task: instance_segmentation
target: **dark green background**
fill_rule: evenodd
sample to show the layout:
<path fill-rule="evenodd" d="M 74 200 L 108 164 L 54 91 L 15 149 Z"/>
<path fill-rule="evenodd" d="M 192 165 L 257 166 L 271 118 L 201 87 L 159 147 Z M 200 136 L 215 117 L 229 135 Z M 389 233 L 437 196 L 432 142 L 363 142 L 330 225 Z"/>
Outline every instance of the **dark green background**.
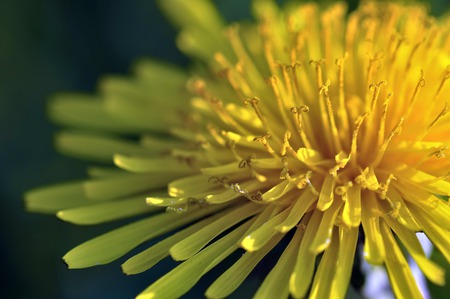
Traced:
<path fill-rule="evenodd" d="M 2 0 L 0 4 L 0 244 L 0 267 L 2 271 L 0 294 L 1 298 L 52 298 L 75 299 L 102 298 L 132 298 L 164 271 L 164 264 L 154 271 L 131 277 L 123 276 L 119 267 L 123 259 L 111 265 L 82 270 L 69 271 L 59 258 L 70 248 L 113 227 L 109 225 L 98 227 L 78 227 L 58 221 L 55 217 L 28 213 L 23 210 L 22 198 L 25 191 L 46 184 L 84 177 L 86 163 L 58 155 L 53 148 L 52 137 L 57 129 L 48 122 L 45 109 L 48 96 L 56 92 L 70 90 L 93 91 L 96 86 L 97 79 L 104 73 L 127 73 L 131 63 L 138 57 L 147 56 L 168 60 L 184 65 L 188 62 L 176 49 L 173 42 L 175 32 L 160 14 L 153 1 L 99 0 Z M 215 0 L 228 19 L 248 18 L 248 0 Z M 433 12 L 442 12 L 445 8 L 445 0 L 433 3 Z"/>

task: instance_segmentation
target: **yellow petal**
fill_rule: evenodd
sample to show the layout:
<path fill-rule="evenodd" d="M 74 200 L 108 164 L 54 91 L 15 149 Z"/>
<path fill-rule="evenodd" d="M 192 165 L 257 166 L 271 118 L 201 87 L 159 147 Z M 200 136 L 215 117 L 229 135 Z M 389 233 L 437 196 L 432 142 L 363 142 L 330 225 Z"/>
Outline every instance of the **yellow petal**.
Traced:
<path fill-rule="evenodd" d="M 389 226 L 392 229 L 402 242 L 402 243 L 406 248 L 409 254 L 410 254 L 426 277 L 435 284 L 441 285 L 441 286 L 445 284 L 445 271 L 440 267 L 432 261 L 426 257 L 425 253 L 414 231 L 409 230 L 398 223 L 395 220 L 388 217 L 383 218 Z"/>
<path fill-rule="evenodd" d="M 334 233 L 332 234 L 331 243 L 324 253 L 320 261 L 320 263 L 314 277 L 314 280 L 311 289 L 310 298 L 331 298 L 332 286 L 334 282 L 335 277 L 336 265 L 337 260 L 340 246 L 339 242 L 337 229 L 333 229 Z"/>
<path fill-rule="evenodd" d="M 360 225 L 361 219 L 361 188 L 359 184 L 356 184 L 348 188 L 347 193 L 347 198 L 344 205 L 342 216 L 343 220 L 345 224 L 351 227 L 356 227 Z"/>
<path fill-rule="evenodd" d="M 218 264 L 238 248 L 237 241 L 250 226 L 251 221 L 247 221 L 246 223 L 235 229 L 194 256 L 184 262 L 162 277 L 138 295 L 136 299 L 167 298 L 179 298 L 188 291 L 198 282 L 202 276 Z"/>
<path fill-rule="evenodd" d="M 156 244 L 145 250 L 135 255 L 129 259 L 121 265 L 122 269 L 125 274 L 130 275 L 137 274 L 147 270 L 152 267 L 161 260 L 169 255 L 169 248 L 194 233 L 198 230 L 218 219 L 222 215 L 219 213 L 210 216 L 194 224 L 188 226 L 184 229 L 164 239 Z"/>
<path fill-rule="evenodd" d="M 298 199 L 296 199 L 294 204 L 288 216 L 282 223 L 275 227 L 275 229 L 282 233 L 285 233 L 297 225 L 300 221 L 309 208 L 314 202 L 318 197 L 312 193 L 310 189 L 305 189 Z"/>
<path fill-rule="evenodd" d="M 207 226 L 204 227 L 188 237 L 176 244 L 170 248 L 170 254 L 174 260 L 186 260 L 198 252 L 207 244 L 217 236 L 234 225 L 258 213 L 263 208 L 251 202 L 238 207 L 233 207 L 228 210 L 221 213 L 222 217 Z"/>
<path fill-rule="evenodd" d="M 290 293 L 295 297 L 298 298 L 304 297 L 309 288 L 313 276 L 316 258 L 316 254 L 310 250 L 313 239 L 320 224 L 323 213 L 318 210 L 314 210 L 311 218 L 306 225 L 306 230 L 301 243 L 294 269 L 290 277 L 289 284 Z"/>
<path fill-rule="evenodd" d="M 339 245 L 336 269 L 333 282 L 331 294 L 330 298 L 342 299 L 345 298 L 349 284 L 352 272 L 356 247 L 358 239 L 358 228 L 356 227 L 349 228 L 342 226 L 339 229 Z"/>
<path fill-rule="evenodd" d="M 395 174 L 399 179 L 403 179 L 424 189 L 432 193 L 441 195 L 450 196 L 450 182 L 444 180 L 428 174 L 419 170 L 415 169 L 411 167 L 405 166 L 402 170 L 395 173 Z"/>
<path fill-rule="evenodd" d="M 276 298 L 288 298 L 289 292 L 289 278 L 294 267 L 301 241 L 303 237 L 305 230 L 301 228 L 297 228 L 295 234 L 289 244 L 284 251 L 277 263 L 266 277 L 256 293 L 254 297 L 255 299 Z"/>
<path fill-rule="evenodd" d="M 291 206 L 277 215 L 272 217 L 269 221 L 265 222 L 262 226 L 257 229 L 249 234 L 242 240 L 241 245 L 243 248 L 249 252 L 257 251 L 261 249 L 277 232 L 274 228 L 283 222 L 291 211 Z"/>
<path fill-rule="evenodd" d="M 207 290 L 205 294 L 208 298 L 224 298 L 228 296 L 241 285 L 244 280 L 261 260 L 281 239 L 284 235 L 276 235 L 263 247 L 256 252 L 247 252 L 235 263 L 222 274 Z"/>
<path fill-rule="evenodd" d="M 57 216 L 59 219 L 79 225 L 91 225 L 125 218 L 160 210 L 159 208 L 148 206 L 145 202 L 144 195 L 140 195 L 135 197 L 91 205 L 84 206 L 58 211 Z"/>
<path fill-rule="evenodd" d="M 395 296 L 400 299 L 413 299 L 415 298 L 420 299 L 422 296 L 418 288 L 409 266 L 393 236 L 388 226 L 383 222 L 380 223 L 380 227 L 382 234 L 382 239 L 385 247 L 390 249 L 386 251 L 385 264 L 391 283 Z"/>
<path fill-rule="evenodd" d="M 364 252 L 364 258 L 372 264 L 381 265 L 385 259 L 385 249 L 383 245 L 382 238 L 379 225 L 379 220 L 380 212 L 378 207 L 377 200 L 372 192 L 364 192 L 363 195 L 364 205 L 362 208 L 362 213 L 361 220 L 365 235 Z"/>
<path fill-rule="evenodd" d="M 62 259 L 67 263 L 69 268 L 84 268 L 108 263 L 120 257 L 138 245 L 150 239 L 175 229 L 205 216 L 213 213 L 218 210 L 218 206 L 208 209 L 199 209 L 186 213 L 181 218 L 178 214 L 172 213 L 164 213 L 131 223 L 120 228 L 111 231 L 79 245 L 68 252 Z"/>

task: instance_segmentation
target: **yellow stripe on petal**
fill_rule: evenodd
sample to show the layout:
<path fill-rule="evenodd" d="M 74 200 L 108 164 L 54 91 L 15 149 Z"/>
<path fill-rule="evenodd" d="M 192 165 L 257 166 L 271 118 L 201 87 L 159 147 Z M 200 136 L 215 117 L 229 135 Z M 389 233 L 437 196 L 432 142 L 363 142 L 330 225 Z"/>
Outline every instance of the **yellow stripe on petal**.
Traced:
<path fill-rule="evenodd" d="M 237 242 L 252 223 L 251 220 L 232 231 L 197 254 L 184 262 L 159 279 L 136 297 L 136 299 L 179 298 L 193 287 L 199 281 L 201 277 L 227 257 L 238 248 Z"/>
<path fill-rule="evenodd" d="M 123 169 L 133 173 L 157 173 L 161 174 L 168 173 L 177 173 L 181 175 L 193 173 L 196 171 L 193 168 L 184 163 L 181 163 L 174 158 L 165 157 L 155 158 L 149 158 L 133 156 L 128 156 L 116 154 L 113 159 L 116 166 Z"/>
<path fill-rule="evenodd" d="M 146 205 L 144 195 L 140 195 L 132 198 L 118 200 L 114 201 L 68 209 L 61 210 L 56 214 L 59 219 L 79 225 L 91 225 L 125 218 L 160 210 L 159 208 Z"/>
<path fill-rule="evenodd" d="M 269 242 L 262 248 L 256 252 L 247 252 L 235 263 L 222 274 L 207 290 L 205 294 L 207 298 L 224 298 L 228 296 L 241 285 L 244 280 L 267 253 L 275 247 L 284 235 L 278 235 L 271 238 Z"/>
<path fill-rule="evenodd" d="M 305 232 L 304 228 L 297 228 L 293 237 L 286 249 L 285 249 L 277 263 L 271 271 L 266 277 L 253 298 L 257 299 L 276 298 L 282 299 L 283 298 L 288 298 L 289 292 L 289 279 L 295 264 L 301 241 Z M 305 221 L 301 220 L 304 226 L 309 218 L 305 217 Z"/>
<path fill-rule="evenodd" d="M 332 167 L 334 163 L 335 162 L 331 160 L 327 160 L 323 158 L 320 152 L 311 149 L 305 148 L 300 148 L 297 152 L 297 156 L 300 161 L 307 165 L 312 165 L 310 166 L 319 165 L 323 166 L 322 165 L 326 167 Z"/>
<path fill-rule="evenodd" d="M 209 242 L 221 233 L 236 224 L 258 213 L 263 207 L 250 202 L 237 208 L 233 207 L 226 211 L 222 212 L 222 217 L 207 226 L 204 227 L 195 233 L 181 241 L 170 248 L 170 254 L 174 260 L 180 261 L 188 259 L 202 249 Z"/>
<path fill-rule="evenodd" d="M 124 226 L 97 237 L 79 245 L 68 252 L 63 258 L 70 269 L 89 267 L 108 263 L 122 256 L 138 245 L 153 238 L 220 210 L 222 208 L 217 206 L 209 209 L 198 209 L 185 213 L 182 218 L 178 214 L 172 213 L 164 213 L 141 220 Z"/>
<path fill-rule="evenodd" d="M 381 229 L 383 243 L 386 248 L 390 248 L 386 252 L 385 264 L 391 283 L 396 298 L 403 299 L 421 299 L 422 296 L 418 288 L 409 266 L 391 232 L 388 226 L 382 221 L 380 224 L 380 231 Z"/>
<path fill-rule="evenodd" d="M 364 257 L 369 263 L 378 265 L 382 264 L 385 259 L 385 249 L 383 245 L 381 233 L 380 234 L 379 219 L 380 213 L 375 195 L 371 192 L 363 192 L 363 198 L 364 204 L 362 208 L 362 215 L 361 217 L 363 229 L 365 234 L 364 253 Z"/>
<path fill-rule="evenodd" d="M 271 202 L 281 198 L 283 196 L 288 192 L 296 188 L 296 185 L 292 183 L 288 180 L 284 180 L 284 181 L 276 185 L 267 191 L 263 193 L 262 198 L 263 202 Z"/>

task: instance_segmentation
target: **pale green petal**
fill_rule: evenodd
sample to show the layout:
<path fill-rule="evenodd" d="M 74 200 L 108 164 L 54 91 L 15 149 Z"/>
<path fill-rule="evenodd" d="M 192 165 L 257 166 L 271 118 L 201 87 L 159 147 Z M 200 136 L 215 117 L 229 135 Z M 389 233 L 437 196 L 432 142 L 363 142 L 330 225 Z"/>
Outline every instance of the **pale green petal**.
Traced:
<path fill-rule="evenodd" d="M 213 35 L 221 32 L 224 27 L 224 20 L 210 0 L 192 0 L 188 2 L 183 0 L 159 0 L 157 2 L 162 10 L 175 25 L 180 28 L 193 27 L 204 30 L 209 35 Z"/>
<path fill-rule="evenodd" d="M 391 283 L 396 298 L 403 299 L 420 299 L 422 296 L 418 288 L 409 266 L 388 226 L 382 221 L 380 224 L 381 234 L 385 248 L 390 248 L 386 252 L 385 264 Z"/>
<path fill-rule="evenodd" d="M 201 277 L 227 257 L 238 248 L 237 243 L 238 239 L 241 238 L 244 233 L 249 227 L 253 220 L 251 220 L 230 232 L 220 239 L 204 249 L 194 256 L 187 260 L 159 279 L 135 298 L 137 299 L 166 298 L 179 298 L 188 291 L 199 281 Z"/>
<path fill-rule="evenodd" d="M 83 182 L 69 182 L 71 183 L 66 183 L 43 187 L 27 192 L 24 200 L 26 209 L 33 212 L 48 213 L 52 214 L 62 209 L 66 209 L 86 205 L 95 204 L 95 202 L 88 200 L 84 194 Z"/>
<path fill-rule="evenodd" d="M 195 254 L 218 235 L 234 225 L 258 213 L 263 208 L 254 203 L 250 202 L 237 208 L 233 207 L 223 213 L 222 217 L 188 237 L 170 248 L 170 255 L 176 260 L 186 260 Z"/>
<path fill-rule="evenodd" d="M 166 174 L 162 175 L 158 174 L 131 174 L 127 173 L 127 174 L 118 175 L 113 177 L 109 177 L 87 181 L 83 185 L 87 198 L 95 200 L 107 200 L 119 198 L 124 196 L 133 195 L 138 193 L 155 189 L 159 189 L 165 186 L 170 181 L 179 176 L 176 174 Z"/>
<path fill-rule="evenodd" d="M 124 122 L 122 122 L 105 111 L 103 103 L 95 96 L 78 93 L 61 93 L 53 96 L 49 104 L 49 110 L 48 112 L 51 119 L 57 123 L 67 126 L 79 129 L 86 129 L 98 131 L 125 133 L 129 133 L 136 132 L 136 129 Z"/>
<path fill-rule="evenodd" d="M 163 90 L 165 94 L 170 93 L 178 94 L 180 90 L 178 88 L 186 83 L 189 77 L 186 71 L 176 65 L 152 59 L 145 58 L 137 61 L 133 66 L 133 72 L 136 76 L 138 81 L 144 82 L 150 88 L 161 88 L 155 91 Z M 159 92 L 154 92 L 156 96 Z"/>
<path fill-rule="evenodd" d="M 67 155 L 89 160 L 108 163 L 112 163 L 113 159 L 113 155 L 118 153 L 126 155 L 150 155 L 149 151 L 138 144 L 133 142 L 126 141 L 120 138 L 106 135 L 100 135 L 84 133 L 70 132 L 61 132 L 56 135 L 55 143 L 58 150 Z"/>
<path fill-rule="evenodd" d="M 267 276 L 259 288 L 254 297 L 255 299 L 278 298 L 280 299 L 289 297 L 289 278 L 293 270 L 296 260 L 301 241 L 303 237 L 305 230 L 301 228 L 297 228 L 295 234 L 275 266 Z"/>
<path fill-rule="evenodd" d="M 218 211 L 222 207 L 212 207 L 209 209 L 192 209 L 181 216 L 174 213 L 163 213 L 135 222 L 114 230 L 90 240 L 74 248 L 63 257 L 69 268 L 82 268 L 109 263 L 122 256 L 138 245 L 155 237 L 175 229 L 191 222 Z"/>
<path fill-rule="evenodd" d="M 80 225 L 90 225 L 136 216 L 142 214 L 160 210 L 160 208 L 148 206 L 145 201 L 145 196 L 141 194 L 141 195 L 130 198 L 117 200 L 103 203 L 62 210 L 57 212 L 57 217 L 62 220 Z"/>
<path fill-rule="evenodd" d="M 169 138 L 157 138 L 153 136 L 149 135 L 143 135 L 140 141 L 140 145 L 148 150 L 149 150 L 150 153 L 155 154 L 165 154 L 170 153 L 171 150 L 175 148 L 179 148 L 183 147 L 183 142 L 180 141 L 175 139 Z"/>
<path fill-rule="evenodd" d="M 88 167 L 87 172 L 88 176 L 92 178 L 103 178 L 115 176 L 123 174 L 125 174 L 124 170 L 119 169 L 116 167 L 112 167 L 90 166 L 92 167 Z"/>
<path fill-rule="evenodd" d="M 161 260 L 169 255 L 169 249 L 175 244 L 188 237 L 200 229 L 216 220 L 222 216 L 222 213 L 216 213 L 194 224 L 190 225 L 186 228 L 166 238 L 142 252 L 134 256 L 129 259 L 122 265 L 122 269 L 124 273 L 128 275 L 137 274 L 147 270 L 152 267 Z"/>
<path fill-rule="evenodd" d="M 278 234 L 271 239 L 265 246 L 256 252 L 247 252 L 235 263 L 222 274 L 207 290 L 205 294 L 208 298 L 224 298 L 228 296 L 240 286 L 245 279 L 255 267 L 278 243 L 284 235 Z"/>

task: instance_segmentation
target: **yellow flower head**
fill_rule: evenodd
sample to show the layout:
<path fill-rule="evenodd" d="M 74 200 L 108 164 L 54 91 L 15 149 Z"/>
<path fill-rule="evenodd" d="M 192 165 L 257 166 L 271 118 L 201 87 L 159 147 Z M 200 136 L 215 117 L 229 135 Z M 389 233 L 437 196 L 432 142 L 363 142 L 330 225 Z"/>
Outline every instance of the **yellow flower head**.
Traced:
<path fill-rule="evenodd" d="M 447 113 L 450 87 L 450 27 L 447 21 L 433 19 L 422 6 L 375 2 L 364 3 L 354 12 L 347 14 L 346 6 L 340 3 L 323 10 L 314 4 L 290 3 L 282 10 L 271 0 L 253 0 L 254 22 L 226 25 L 208 0 L 163 0 L 158 3 L 181 30 L 177 41 L 179 48 L 196 62 L 189 73 L 155 61 L 138 62 L 131 78 L 109 77 L 101 81 L 99 94 L 95 96 L 69 94 L 59 95 L 51 105 L 51 116 L 58 122 L 75 129 L 61 133 L 56 141 L 63 152 L 99 161 L 113 161 L 118 168 L 100 167 L 89 169 L 90 178 L 84 181 L 35 190 L 26 195 L 28 210 L 56 213 L 59 218 L 78 224 L 93 224 L 151 212 L 149 216 L 93 239 L 71 250 L 64 258 L 70 268 L 88 267 L 113 261 L 143 242 L 169 232 L 173 234 L 126 261 L 122 266 L 125 273 L 134 274 L 148 269 L 167 256 L 183 262 L 144 291 L 138 298 L 170 298 L 182 296 L 206 273 L 240 247 L 247 251 L 206 290 L 206 297 L 224 298 L 236 289 L 261 260 L 284 238 L 289 242 L 281 256 L 256 293 L 255 298 L 309 297 L 314 298 L 345 298 L 358 242 L 363 239 L 363 256 L 369 263 L 386 267 L 393 290 L 398 298 L 419 298 L 420 294 L 400 245 L 406 249 L 429 280 L 444 285 L 444 271 L 425 256 L 416 234 L 422 231 L 449 262 L 450 258 L 450 149 L 450 117 Z"/>

